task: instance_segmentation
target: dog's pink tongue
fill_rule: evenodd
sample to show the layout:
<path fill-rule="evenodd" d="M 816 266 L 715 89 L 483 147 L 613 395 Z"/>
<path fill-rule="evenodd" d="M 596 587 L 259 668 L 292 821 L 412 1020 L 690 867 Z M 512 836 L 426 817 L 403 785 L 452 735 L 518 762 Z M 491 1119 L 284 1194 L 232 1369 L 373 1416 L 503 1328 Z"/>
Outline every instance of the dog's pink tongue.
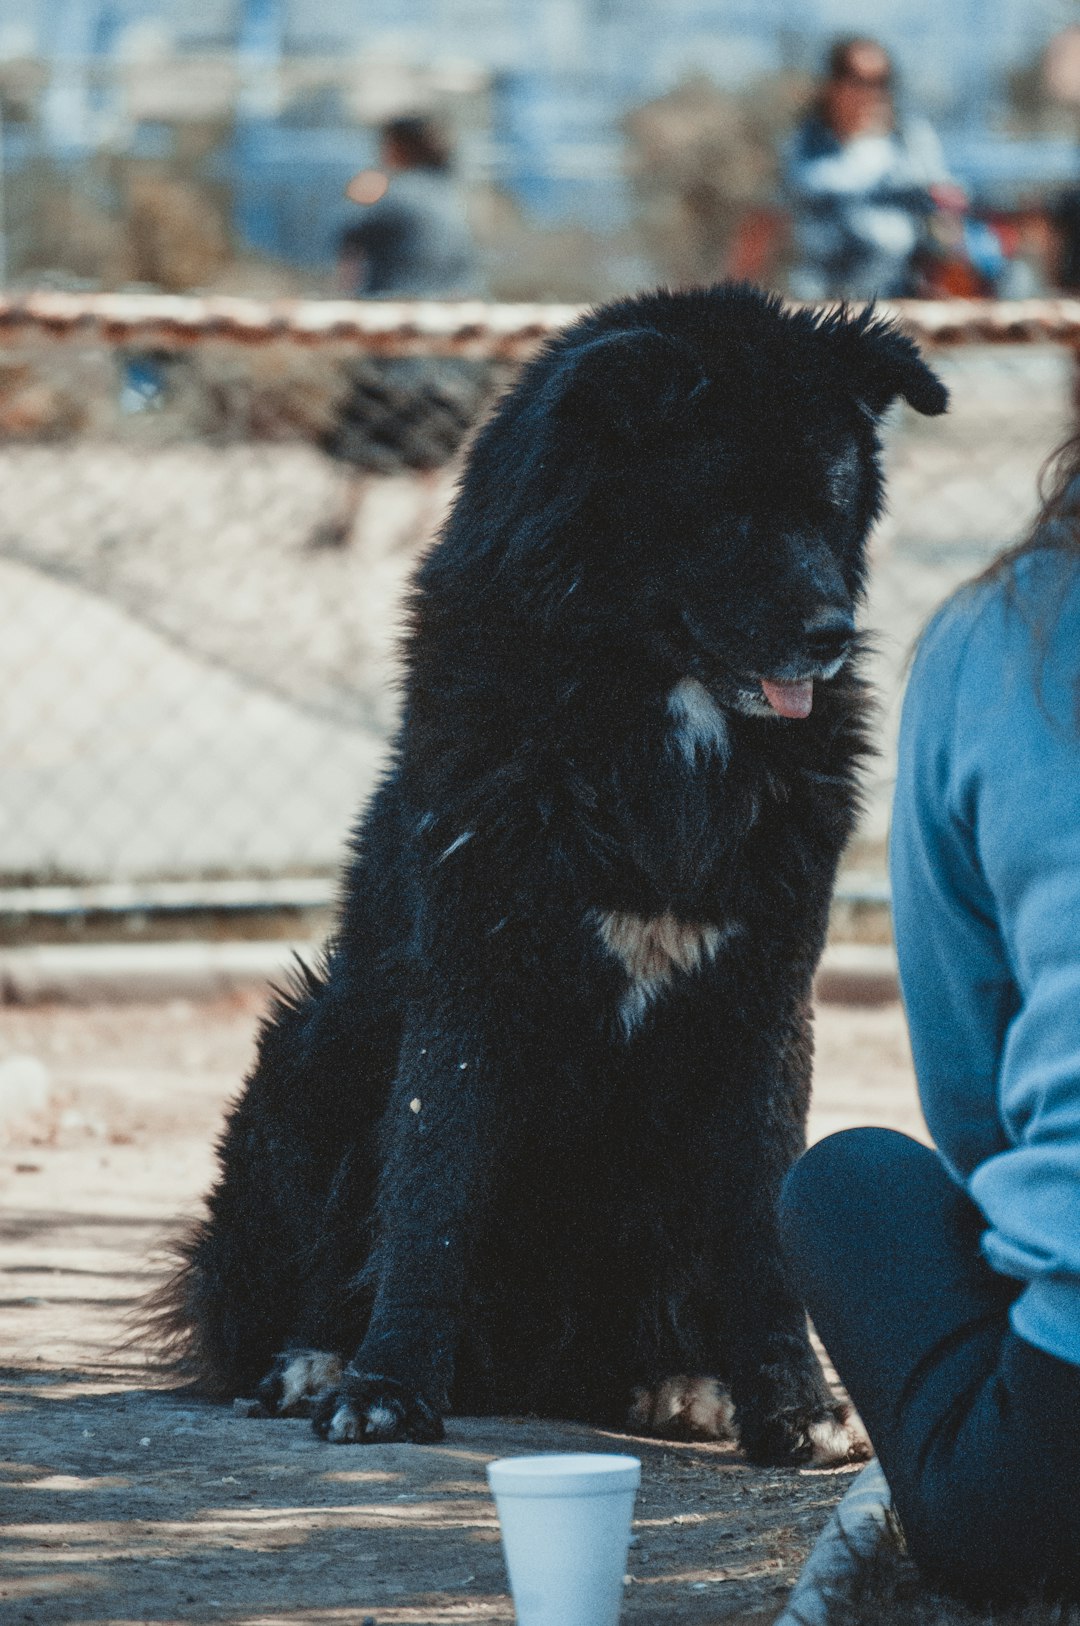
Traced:
<path fill-rule="evenodd" d="M 768 704 L 780 715 L 787 718 L 803 719 L 811 713 L 813 701 L 813 680 L 809 679 L 794 683 L 773 682 L 762 678 L 761 687 Z"/>

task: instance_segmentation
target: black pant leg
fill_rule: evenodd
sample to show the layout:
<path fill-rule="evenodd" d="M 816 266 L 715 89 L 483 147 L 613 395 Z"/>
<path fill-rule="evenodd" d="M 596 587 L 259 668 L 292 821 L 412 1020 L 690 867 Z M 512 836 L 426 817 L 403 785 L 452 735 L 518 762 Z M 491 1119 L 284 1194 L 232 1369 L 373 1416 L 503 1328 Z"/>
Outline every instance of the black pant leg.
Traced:
<path fill-rule="evenodd" d="M 1020 1286 L 990 1271 L 977 1246 L 985 1221 L 930 1148 L 893 1131 L 868 1127 L 835 1134 L 813 1146 L 792 1169 L 782 1191 L 780 1217 L 782 1238 L 796 1286 L 877 1447 L 883 1454 L 909 1387 L 928 1366 L 954 1368 L 957 1392 L 982 1369 L 992 1367 L 1008 1307 Z"/>
<path fill-rule="evenodd" d="M 931 1396 L 941 1419 L 924 1443 L 916 1479 L 907 1488 L 907 1510 L 896 1501 L 911 1551 L 923 1569 L 945 1587 L 973 1600 L 1000 1600 L 1042 1589 L 1080 1599 L 1080 1369 L 1026 1343 L 1005 1327 L 993 1371 L 958 1396 Z M 893 1456 L 904 1446 L 903 1427 L 894 1435 Z"/>
<path fill-rule="evenodd" d="M 1080 1370 L 1021 1343 L 1008 1328 L 1008 1307 L 1023 1285 L 991 1272 L 978 1249 L 985 1220 L 927 1147 L 888 1130 L 865 1129 L 835 1135 L 811 1149 L 790 1174 L 781 1201 L 781 1229 L 796 1284 L 881 1457 L 913 1555 L 942 1584 L 970 1596 L 1005 1596 L 1045 1577 L 1071 1587 L 1072 1551 L 1080 1547 L 1077 1466 L 1080 1459 Z"/>

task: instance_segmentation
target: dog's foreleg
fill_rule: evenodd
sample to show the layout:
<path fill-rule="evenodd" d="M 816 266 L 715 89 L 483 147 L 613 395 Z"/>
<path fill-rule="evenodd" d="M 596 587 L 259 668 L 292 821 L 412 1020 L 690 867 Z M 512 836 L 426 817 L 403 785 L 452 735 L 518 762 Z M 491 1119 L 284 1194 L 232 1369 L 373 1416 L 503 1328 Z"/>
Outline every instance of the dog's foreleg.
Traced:
<path fill-rule="evenodd" d="M 377 1207 L 377 1235 L 365 1274 L 374 1294 L 372 1313 L 362 1345 L 345 1367 L 340 1383 L 319 1400 L 313 1418 L 316 1431 L 333 1442 L 404 1439 L 429 1442 L 442 1436 L 441 1416 L 449 1401 L 474 1229 L 481 1218 L 499 1136 L 498 1087 L 501 1065 L 474 1028 L 449 1030 L 436 1019 L 425 1021 L 415 1014 L 402 1047 L 399 1069 L 382 1129 L 382 1166 Z"/>
<path fill-rule="evenodd" d="M 788 1285 L 776 1229 L 776 1202 L 768 1181 L 747 1199 L 739 1230 L 731 1239 L 725 1296 L 723 1342 L 726 1350 L 737 1434 L 746 1453 L 756 1461 L 824 1467 L 861 1460 L 871 1455 L 868 1439 L 856 1413 L 832 1394 L 810 1342 L 805 1312 Z"/>

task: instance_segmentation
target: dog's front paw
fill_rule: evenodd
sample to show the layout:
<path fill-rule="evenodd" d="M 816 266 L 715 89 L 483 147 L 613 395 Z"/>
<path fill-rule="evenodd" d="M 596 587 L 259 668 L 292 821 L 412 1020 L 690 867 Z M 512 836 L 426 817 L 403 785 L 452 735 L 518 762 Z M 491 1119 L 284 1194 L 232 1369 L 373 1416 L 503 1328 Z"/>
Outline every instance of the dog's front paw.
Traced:
<path fill-rule="evenodd" d="M 270 1370 L 258 1385 L 257 1397 L 265 1413 L 271 1416 L 305 1416 L 310 1414 L 313 1400 L 342 1381 L 342 1360 L 335 1354 L 316 1349 L 288 1349 L 276 1355 Z"/>
<path fill-rule="evenodd" d="M 835 1406 L 826 1416 L 808 1424 L 806 1431 L 810 1445 L 809 1466 L 828 1467 L 868 1460 L 873 1454 L 873 1448 L 861 1419 L 849 1404 Z"/>
<path fill-rule="evenodd" d="M 821 1468 L 841 1466 L 867 1460 L 873 1455 L 873 1449 L 860 1418 L 849 1404 L 836 1404 L 828 1408 L 780 1413 L 751 1429 L 744 1424 L 740 1431 L 741 1442 L 748 1455 L 755 1461 L 770 1464 Z"/>
<path fill-rule="evenodd" d="M 419 1392 L 383 1375 L 358 1372 L 347 1366 L 340 1385 L 319 1397 L 312 1411 L 313 1427 L 321 1437 L 333 1443 L 410 1441 L 416 1443 L 432 1443 L 444 1437 L 442 1419 L 434 1408 Z"/>

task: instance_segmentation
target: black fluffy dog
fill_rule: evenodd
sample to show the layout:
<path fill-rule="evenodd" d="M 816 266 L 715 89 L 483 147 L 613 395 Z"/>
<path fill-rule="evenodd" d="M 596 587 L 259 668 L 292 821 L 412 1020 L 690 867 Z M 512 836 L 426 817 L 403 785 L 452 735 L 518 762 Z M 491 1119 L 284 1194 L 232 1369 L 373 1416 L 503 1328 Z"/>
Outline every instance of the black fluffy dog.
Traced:
<path fill-rule="evenodd" d="M 758 1460 L 828 1462 L 863 1453 L 865 1438 L 827 1390 L 779 1260 L 773 1212 L 780 1179 L 802 1147 L 811 1068 L 810 992 L 839 854 L 851 827 L 867 711 L 852 617 L 863 585 L 865 536 L 881 500 L 875 420 L 898 393 L 924 414 L 943 411 L 947 394 L 906 337 L 873 317 L 793 312 L 750 288 L 726 287 L 628 300 L 590 315 L 545 347 L 476 439 L 445 534 L 420 567 L 412 600 L 403 719 L 390 770 L 359 826 L 338 929 L 324 968 L 278 1003 L 261 1036 L 258 1064 L 223 1133 L 220 1179 L 159 1307 L 196 1382 L 215 1394 L 258 1394 L 269 1413 L 307 1411 L 329 1441 L 439 1438 L 442 1412 L 533 1412 L 659 1432 L 719 1434 L 730 1425 Z"/>

